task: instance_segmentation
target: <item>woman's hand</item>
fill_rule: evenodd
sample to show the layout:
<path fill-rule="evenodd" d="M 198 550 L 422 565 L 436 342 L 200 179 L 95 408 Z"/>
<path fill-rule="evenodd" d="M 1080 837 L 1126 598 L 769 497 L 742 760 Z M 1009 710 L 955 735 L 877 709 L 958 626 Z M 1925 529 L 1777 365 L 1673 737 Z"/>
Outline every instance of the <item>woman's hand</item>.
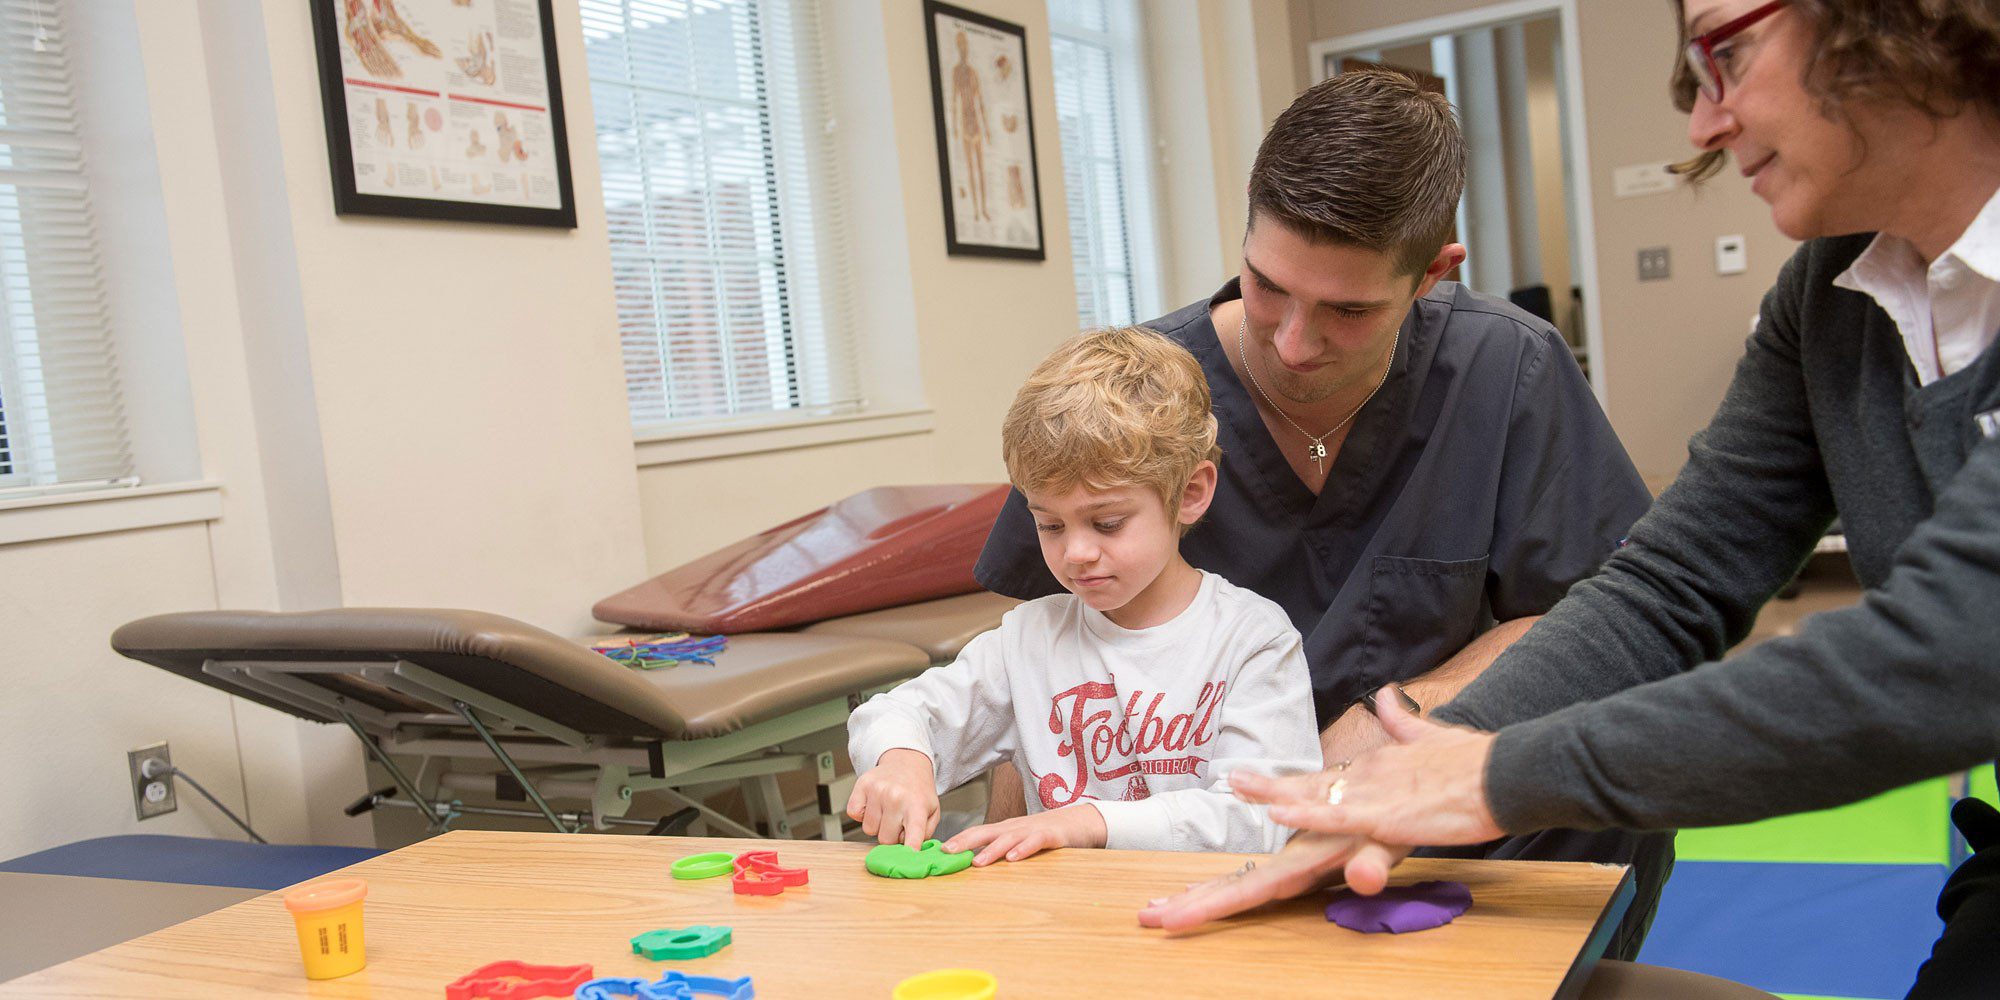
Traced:
<path fill-rule="evenodd" d="M 919 848 L 935 829 L 940 819 L 940 805 L 935 789 L 935 774 L 929 757 L 914 749 L 900 748 L 883 752 L 875 767 L 857 779 L 846 808 L 847 815 L 861 822 L 865 835 L 879 838 L 880 843 L 902 843 L 914 850 Z"/>
<path fill-rule="evenodd" d="M 1101 812 L 1087 802 L 1075 805 L 971 828 L 953 837 L 941 847 L 946 854 L 977 849 L 973 864 L 980 868 L 1002 859 L 1012 862 L 1023 860 L 1041 851 L 1067 847 L 1096 848 L 1105 846 L 1107 831 Z"/>
<path fill-rule="evenodd" d="M 1271 804 L 1271 818 L 1282 825 L 1322 833 L 1357 835 L 1386 845 L 1439 846 L 1482 843 L 1505 835 L 1490 811 L 1483 780 L 1494 738 L 1491 733 L 1431 723 L 1409 712 L 1391 695 L 1377 696 L 1377 714 L 1394 743 L 1354 761 L 1313 774 L 1273 778 L 1242 771 L 1230 777 L 1232 788 L 1243 801 Z"/>
<path fill-rule="evenodd" d="M 1256 866 L 1194 886 L 1176 896 L 1155 900 L 1138 914 L 1141 925 L 1175 931 L 1223 918 L 1275 900 L 1294 897 L 1340 881 L 1344 871 L 1347 884 L 1366 895 L 1381 891 L 1391 868 L 1408 854 L 1408 848 L 1394 848 L 1353 837 L 1303 831 L 1292 838 L 1281 850 Z"/>
<path fill-rule="evenodd" d="M 1416 846 L 1481 843 L 1503 835 L 1484 800 L 1483 777 L 1493 735 L 1430 723 L 1406 711 L 1392 695 L 1384 693 L 1377 701 L 1378 714 L 1393 743 L 1360 759 L 1315 773 L 1275 779 L 1244 770 L 1230 775 L 1232 791 L 1244 801 L 1270 804 L 1272 820 L 1301 830 L 1281 850 L 1259 866 L 1195 886 L 1178 895 L 1155 901 L 1139 913 L 1140 924 L 1178 931 L 1277 900 L 1297 896 L 1342 880 L 1357 893 L 1370 896 L 1382 890 L 1390 870 Z"/>

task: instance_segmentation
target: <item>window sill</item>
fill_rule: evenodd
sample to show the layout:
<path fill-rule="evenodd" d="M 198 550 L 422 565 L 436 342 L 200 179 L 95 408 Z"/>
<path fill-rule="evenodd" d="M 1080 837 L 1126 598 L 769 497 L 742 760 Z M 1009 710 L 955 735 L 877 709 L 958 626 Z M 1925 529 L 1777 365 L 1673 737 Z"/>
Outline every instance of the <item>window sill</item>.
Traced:
<path fill-rule="evenodd" d="M 852 414 L 735 426 L 714 426 L 649 435 L 636 441 L 636 457 L 639 468 L 670 465 L 806 447 L 929 433 L 934 429 L 934 414 L 929 408 L 897 411 Z"/>
<path fill-rule="evenodd" d="M 0 546 L 104 533 L 218 520 L 222 514 L 221 485 L 211 481 L 191 482 L 111 489 L 0 501 Z"/>

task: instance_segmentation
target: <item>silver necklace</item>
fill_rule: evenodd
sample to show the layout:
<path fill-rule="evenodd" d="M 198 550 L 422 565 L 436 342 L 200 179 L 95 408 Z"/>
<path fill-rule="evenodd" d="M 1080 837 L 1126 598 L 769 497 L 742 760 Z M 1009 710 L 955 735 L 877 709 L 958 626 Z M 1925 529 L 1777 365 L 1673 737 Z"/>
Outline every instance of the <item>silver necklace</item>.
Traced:
<path fill-rule="evenodd" d="M 1239 324 L 1239 358 L 1253 386 L 1268 405 L 1310 442 L 1306 455 L 1314 461 L 1316 475 L 1324 475 L 1323 463 L 1328 453 L 1323 441 L 1347 425 L 1374 397 L 1386 382 L 1389 368 L 1386 364 L 1381 377 L 1367 397 L 1327 432 L 1318 436 L 1311 435 L 1282 409 L 1261 387 L 1248 360 L 1245 342 L 1247 310 Z M 1390 356 L 1392 360 L 1400 337 L 1400 325 L 1392 342 Z"/>

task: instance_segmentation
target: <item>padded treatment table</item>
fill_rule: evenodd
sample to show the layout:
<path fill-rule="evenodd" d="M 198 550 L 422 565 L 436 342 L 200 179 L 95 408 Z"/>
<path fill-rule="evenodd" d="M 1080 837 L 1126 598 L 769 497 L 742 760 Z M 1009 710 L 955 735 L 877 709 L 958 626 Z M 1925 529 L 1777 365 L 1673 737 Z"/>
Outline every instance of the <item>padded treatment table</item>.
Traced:
<path fill-rule="evenodd" d="M 799 769 L 819 772 L 821 833 L 839 840 L 833 749 L 844 744 L 846 715 L 861 699 L 922 671 L 932 659 L 914 645 L 877 638 L 793 633 L 733 635 L 715 663 L 636 670 L 550 632 L 498 615 L 450 609 L 352 608 L 290 613 L 219 611 L 162 615 L 131 622 L 115 631 L 111 643 L 120 653 L 302 718 L 347 725 L 394 781 L 402 801 L 381 793 L 354 806 L 414 803 L 433 830 L 444 830 L 457 811 L 540 816 L 561 831 L 623 823 L 634 793 L 658 792 L 739 836 L 759 833 L 674 790 L 692 786 L 754 781 L 753 803 L 771 835 L 790 835 L 775 775 Z M 534 812 L 457 806 L 452 793 L 478 789 L 534 804 Z M 549 798 L 585 799 L 588 812 L 557 813 Z M 424 761 L 413 778 L 391 755 L 413 755 Z"/>
<path fill-rule="evenodd" d="M 997 626 L 1002 616 L 1022 602 L 1015 599 L 983 591 L 833 619 L 804 627 L 805 634 L 845 636 L 891 640 L 908 644 L 923 650 L 934 665 L 950 662 L 976 636 Z"/>
<path fill-rule="evenodd" d="M 835 773 L 835 749 L 844 747 L 846 715 L 866 697 L 953 657 L 974 636 L 995 626 L 1015 601 L 982 591 L 822 622 L 802 632 L 736 634 L 713 666 L 692 663 L 641 671 L 613 661 L 580 642 L 498 615 L 450 609 L 356 608 L 290 613 L 221 611 L 161 615 L 132 622 L 115 631 L 111 643 L 120 653 L 299 717 L 349 726 L 396 786 L 356 803 L 352 811 L 383 805 L 414 806 L 434 832 L 446 829 L 456 811 L 539 816 L 561 831 L 641 822 L 626 817 L 633 794 L 655 791 L 734 835 L 759 834 L 675 789 L 741 781 L 768 835 L 793 833 L 775 776 L 804 769 L 816 773 L 821 836 L 839 840 L 848 781 Z M 472 791 L 533 805 L 534 811 L 459 805 L 454 795 Z M 390 755 L 417 756 L 423 763 L 413 778 Z M 558 813 L 550 799 L 587 801 L 588 809 Z"/>

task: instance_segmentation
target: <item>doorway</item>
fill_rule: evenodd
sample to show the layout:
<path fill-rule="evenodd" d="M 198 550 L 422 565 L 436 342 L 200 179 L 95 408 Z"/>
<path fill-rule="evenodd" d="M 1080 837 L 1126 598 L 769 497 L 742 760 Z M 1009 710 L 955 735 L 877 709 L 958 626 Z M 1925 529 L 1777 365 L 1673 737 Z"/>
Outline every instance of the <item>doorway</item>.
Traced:
<path fill-rule="evenodd" d="M 1367 68 L 1404 72 L 1427 90 L 1443 93 L 1458 111 L 1467 143 L 1467 185 L 1457 213 L 1457 238 L 1469 249 L 1466 263 L 1454 276 L 1475 290 L 1508 300 L 1553 324 L 1568 343 L 1602 401 L 1602 352 L 1596 307 L 1594 243 L 1589 220 L 1588 179 L 1575 55 L 1574 0 L 1528 0 L 1317 42 L 1309 48 L 1314 83 L 1341 73 Z"/>

